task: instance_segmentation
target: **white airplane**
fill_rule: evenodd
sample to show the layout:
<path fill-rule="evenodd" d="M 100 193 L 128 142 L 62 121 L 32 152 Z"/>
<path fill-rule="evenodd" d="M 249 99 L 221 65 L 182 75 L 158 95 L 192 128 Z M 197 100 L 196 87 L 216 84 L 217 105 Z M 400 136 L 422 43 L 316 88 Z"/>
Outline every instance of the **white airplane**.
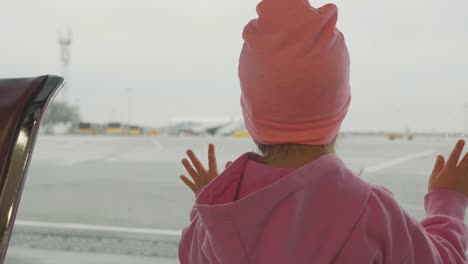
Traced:
<path fill-rule="evenodd" d="M 218 131 L 224 127 L 230 126 L 232 124 L 238 122 L 239 118 L 225 117 L 183 117 L 181 118 L 174 118 L 169 121 L 169 133 L 173 135 L 182 135 L 186 134 L 191 135 L 198 135 L 209 134 L 213 135 L 218 134 Z"/>

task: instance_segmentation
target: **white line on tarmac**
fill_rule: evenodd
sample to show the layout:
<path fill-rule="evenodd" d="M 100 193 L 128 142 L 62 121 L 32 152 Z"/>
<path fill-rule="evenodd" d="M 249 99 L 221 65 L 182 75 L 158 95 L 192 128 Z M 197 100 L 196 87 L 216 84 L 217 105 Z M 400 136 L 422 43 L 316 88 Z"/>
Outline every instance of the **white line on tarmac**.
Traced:
<path fill-rule="evenodd" d="M 55 229 L 76 230 L 96 231 L 100 231 L 118 233 L 146 234 L 156 235 L 181 236 L 181 230 L 159 229 L 135 228 L 131 228 L 112 226 L 91 225 L 74 223 L 63 223 L 49 222 L 27 221 L 17 220 L 14 224 L 18 226 L 33 227 L 39 227 Z"/>
<path fill-rule="evenodd" d="M 164 149 L 163 145 L 157 140 L 155 139 L 151 139 L 151 142 L 154 146 L 155 144 L 156 149 L 160 152 Z"/>
<path fill-rule="evenodd" d="M 379 164 L 375 166 L 366 168 L 364 169 L 364 173 L 369 172 L 367 173 L 372 173 L 386 169 L 402 163 L 404 163 L 410 160 L 418 158 L 423 157 L 429 156 L 435 153 L 435 150 L 428 150 L 426 151 L 420 152 L 405 156 Z"/>

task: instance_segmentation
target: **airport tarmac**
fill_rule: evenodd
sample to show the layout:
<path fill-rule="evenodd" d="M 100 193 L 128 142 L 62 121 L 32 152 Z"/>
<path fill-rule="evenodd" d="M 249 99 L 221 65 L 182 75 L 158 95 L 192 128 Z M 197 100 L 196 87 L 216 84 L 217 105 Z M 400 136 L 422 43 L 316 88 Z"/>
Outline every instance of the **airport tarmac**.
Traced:
<path fill-rule="evenodd" d="M 179 175 L 185 172 L 180 163 L 186 149 L 191 148 L 206 162 L 207 143 L 214 143 L 217 148 L 219 168 L 228 160 L 232 160 L 244 153 L 255 149 L 251 139 L 223 137 L 172 137 L 168 136 L 146 137 L 118 136 L 51 136 L 39 135 L 27 180 L 6 264 L 51 263 L 139 263 L 177 263 L 177 245 L 179 232 L 189 221 L 189 212 L 194 200 L 194 195 L 179 179 Z M 372 183 L 384 185 L 394 193 L 396 198 L 407 211 L 418 220 L 424 218 L 423 198 L 427 190 L 427 182 L 437 153 L 448 155 L 458 138 L 417 138 L 413 141 L 401 140 L 391 141 L 384 137 L 346 136 L 339 139 L 337 146 L 338 154 L 352 170 L 359 172 L 364 170 L 362 177 Z"/>

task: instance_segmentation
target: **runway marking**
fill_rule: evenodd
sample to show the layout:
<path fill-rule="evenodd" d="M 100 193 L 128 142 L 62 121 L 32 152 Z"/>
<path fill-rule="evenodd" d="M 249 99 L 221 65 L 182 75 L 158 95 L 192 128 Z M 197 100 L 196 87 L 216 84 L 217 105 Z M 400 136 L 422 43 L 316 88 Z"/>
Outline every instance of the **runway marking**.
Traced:
<path fill-rule="evenodd" d="M 17 220 L 14 224 L 18 226 L 33 227 L 39 227 L 55 229 L 76 230 L 96 231 L 100 231 L 118 233 L 146 234 L 155 235 L 181 236 L 182 230 L 158 229 L 136 228 L 132 228 L 112 226 L 90 225 L 86 224 L 72 223 L 43 222 L 33 221 L 27 221 Z"/>
<path fill-rule="evenodd" d="M 150 141 L 154 146 L 155 144 L 156 149 L 160 152 L 164 149 L 163 145 L 157 140 L 155 139 L 151 139 Z"/>
<path fill-rule="evenodd" d="M 423 157 L 429 156 L 435 153 L 435 150 L 426 150 L 428 151 L 419 152 L 399 158 L 382 163 L 372 167 L 362 169 L 365 174 L 367 172 L 372 173 L 380 171 L 406 162 L 413 159 Z"/>

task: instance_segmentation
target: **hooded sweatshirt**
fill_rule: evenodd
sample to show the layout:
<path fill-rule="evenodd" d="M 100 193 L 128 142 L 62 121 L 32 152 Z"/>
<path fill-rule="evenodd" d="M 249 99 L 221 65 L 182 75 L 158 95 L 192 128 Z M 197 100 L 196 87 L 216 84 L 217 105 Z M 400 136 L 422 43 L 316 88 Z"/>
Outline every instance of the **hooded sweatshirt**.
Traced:
<path fill-rule="evenodd" d="M 191 224 L 183 230 L 179 246 L 179 259 L 182 264 L 221 264 L 340 263 L 415 263 L 419 264 L 444 263 L 467 263 L 465 254 L 467 245 L 468 230 L 463 221 L 468 198 L 458 193 L 448 190 L 436 190 L 427 194 L 424 199 L 427 216 L 420 224 L 400 207 L 390 192 L 383 187 L 370 185 L 354 174 L 336 154 L 327 154 L 298 169 L 274 168 L 257 162 L 259 155 L 252 153 L 245 153 L 197 194 L 195 205 L 190 214 Z"/>

